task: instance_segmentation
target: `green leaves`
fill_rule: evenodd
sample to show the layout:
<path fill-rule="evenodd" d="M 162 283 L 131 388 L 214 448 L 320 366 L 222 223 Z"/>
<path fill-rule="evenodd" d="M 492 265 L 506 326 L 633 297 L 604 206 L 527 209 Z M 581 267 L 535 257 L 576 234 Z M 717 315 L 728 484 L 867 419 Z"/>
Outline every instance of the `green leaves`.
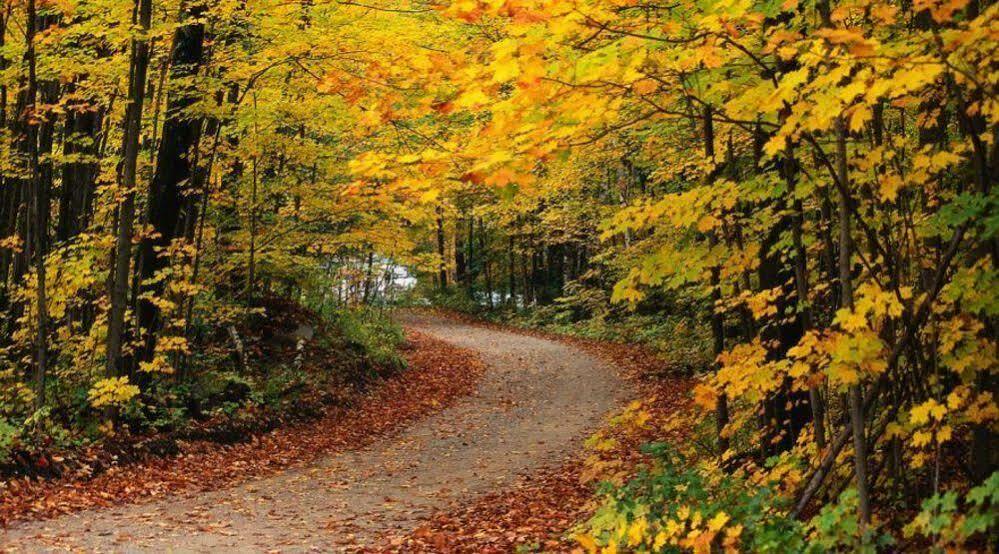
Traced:
<path fill-rule="evenodd" d="M 813 534 L 809 537 L 809 552 L 838 552 L 845 551 L 861 553 L 874 554 L 893 544 L 894 540 L 891 535 L 882 533 L 872 524 L 862 528 L 857 515 L 858 495 L 856 489 L 850 487 L 840 495 L 837 501 L 824 506 L 818 515 L 808 522 Z"/>
<path fill-rule="evenodd" d="M 934 216 L 929 219 L 923 231 L 924 236 L 937 236 L 948 239 L 956 229 L 962 226 L 969 226 L 979 234 L 982 240 L 990 240 L 995 237 L 999 231 L 999 193 L 994 191 L 988 195 L 969 193 L 963 193 L 958 195 L 941 207 Z"/>
<path fill-rule="evenodd" d="M 936 551 L 960 548 L 973 538 L 987 532 L 995 526 L 999 520 L 999 472 L 995 472 L 983 483 L 967 492 L 963 499 L 956 491 L 949 491 L 931 496 L 922 502 L 922 510 L 905 529 L 906 537 L 919 536 L 931 541 Z"/>

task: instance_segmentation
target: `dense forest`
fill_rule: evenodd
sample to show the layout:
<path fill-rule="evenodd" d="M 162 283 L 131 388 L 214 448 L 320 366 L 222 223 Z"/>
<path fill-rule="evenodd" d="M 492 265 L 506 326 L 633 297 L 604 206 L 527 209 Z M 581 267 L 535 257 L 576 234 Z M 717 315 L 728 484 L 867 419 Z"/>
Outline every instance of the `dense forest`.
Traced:
<path fill-rule="evenodd" d="M 686 440 L 650 444 L 645 469 L 600 488 L 597 511 L 571 533 L 584 551 L 873 551 L 914 548 L 989 551 L 996 546 L 999 505 L 997 375 L 999 371 L 999 6 L 986 0 L 369 0 L 4 0 L 0 19 L 0 467 L 22 468 L 37 452 L 99 442 L 113 435 L 178 425 L 206 410 L 283 398 L 280 382 L 320 379 L 301 370 L 298 356 L 273 364 L 263 329 L 284 317 L 348 344 L 361 360 L 349 380 L 399 365 L 400 332 L 381 309 L 397 305 L 437 306 L 508 324 L 648 347 L 662 362 L 645 380 L 694 377 L 690 406 L 670 415 L 669 427 L 687 429 Z"/>

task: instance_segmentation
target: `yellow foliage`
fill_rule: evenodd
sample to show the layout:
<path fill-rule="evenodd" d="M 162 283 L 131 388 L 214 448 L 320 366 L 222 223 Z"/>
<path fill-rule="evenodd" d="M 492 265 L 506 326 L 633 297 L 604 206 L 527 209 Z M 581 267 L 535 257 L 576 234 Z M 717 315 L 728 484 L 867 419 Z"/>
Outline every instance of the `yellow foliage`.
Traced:
<path fill-rule="evenodd" d="M 102 379 L 94 383 L 88 393 L 88 399 L 91 405 L 96 408 L 107 406 L 115 406 L 125 404 L 140 393 L 138 386 L 130 384 L 127 376 L 113 377 Z"/>

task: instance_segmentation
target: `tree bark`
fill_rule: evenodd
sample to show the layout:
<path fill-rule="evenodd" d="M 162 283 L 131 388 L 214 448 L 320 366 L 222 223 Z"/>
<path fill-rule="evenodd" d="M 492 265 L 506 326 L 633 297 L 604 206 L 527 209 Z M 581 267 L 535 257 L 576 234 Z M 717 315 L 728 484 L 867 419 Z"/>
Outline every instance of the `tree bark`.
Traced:
<path fill-rule="evenodd" d="M 40 23 L 36 11 L 35 0 L 27 0 L 25 38 L 26 44 L 25 59 L 27 66 L 27 87 L 25 93 L 26 102 L 20 117 L 22 121 L 21 125 L 25 133 L 25 141 L 28 157 L 28 176 L 31 193 L 31 210 L 30 219 L 33 226 L 32 233 L 34 241 L 32 247 L 36 273 L 36 317 L 35 400 L 36 408 L 41 408 L 45 402 L 45 387 L 47 372 L 47 341 L 46 337 L 48 321 L 45 274 L 45 262 L 47 230 L 48 197 L 46 184 L 40 172 L 39 155 L 39 119 L 37 111 L 37 100 L 38 86 L 36 70 L 36 50 L 35 37 Z M 51 137 L 48 144 L 51 148 Z"/>
<path fill-rule="evenodd" d="M 439 206 L 437 207 L 436 228 L 437 247 L 439 258 L 439 268 L 438 266 L 440 292 L 446 292 L 448 288 L 447 261 L 445 247 L 445 236 L 443 218 L 443 209 Z"/>
<path fill-rule="evenodd" d="M 516 308 L 516 270 L 515 266 L 514 237 L 511 233 L 508 239 L 508 283 L 508 303 Z"/>
<path fill-rule="evenodd" d="M 724 351 L 725 345 L 724 320 L 722 314 L 718 311 L 721 298 L 720 281 L 720 268 L 716 265 L 711 268 L 709 285 L 711 289 L 710 296 L 711 305 L 709 308 L 713 343 L 714 367 L 717 372 L 718 367 L 717 358 Z M 725 391 L 719 391 L 715 409 L 716 421 L 716 437 L 719 456 L 723 456 L 729 448 L 729 441 L 724 435 L 724 429 L 729 422 L 729 413 L 727 397 Z M 714 164 L 715 156 L 715 138 L 713 120 L 713 108 L 709 105 L 704 107 L 703 116 L 704 156 Z M 704 178 L 708 187 L 713 184 L 717 171 L 712 167 Z M 718 239 L 715 231 L 710 231 L 708 238 L 709 244 L 712 248 L 718 244 Z"/>
<path fill-rule="evenodd" d="M 139 36 L 132 38 L 128 103 L 125 109 L 122 150 L 123 156 L 120 180 L 123 197 L 118 209 L 118 224 L 116 247 L 110 291 L 111 301 L 108 326 L 106 370 L 109 376 L 117 375 L 121 368 L 121 357 L 124 338 L 124 323 L 128 289 L 135 210 L 135 196 L 137 164 L 145 83 L 150 54 L 147 34 L 151 23 L 152 0 L 136 0 L 134 23 L 138 28 Z"/>
<path fill-rule="evenodd" d="M 169 247 L 173 240 L 183 235 L 186 228 L 194 228 L 193 222 L 189 225 L 184 224 L 185 188 L 191 186 L 195 171 L 195 150 L 200 140 L 203 118 L 191 116 L 188 112 L 198 99 L 197 93 L 189 91 L 179 91 L 169 96 L 162 135 L 158 148 L 155 171 L 150 183 L 146 212 L 146 217 L 154 232 L 152 236 L 144 236 L 139 249 L 140 285 L 141 295 L 157 296 L 163 293 L 164 284 L 162 280 L 147 284 L 156 274 L 168 265 L 169 260 L 160 254 L 161 250 Z M 175 30 L 170 57 L 170 82 L 184 82 L 197 74 L 204 61 L 204 27 L 198 18 L 205 8 L 198 4 L 193 7 L 185 7 L 182 17 L 185 21 Z M 148 300 L 140 300 L 137 307 L 140 331 L 146 333 L 141 358 L 147 360 L 152 356 L 156 334 L 163 323 L 159 308 Z M 194 217 L 189 209 L 187 216 Z"/>
<path fill-rule="evenodd" d="M 849 179 L 847 160 L 848 151 L 846 142 L 847 134 L 845 123 L 841 117 L 837 123 L 837 178 L 840 184 L 839 197 L 840 234 L 839 241 L 839 273 L 842 308 L 853 309 L 853 296 L 851 270 L 851 227 L 849 199 L 847 195 Z M 870 522 L 870 497 L 867 476 L 867 447 L 865 431 L 863 391 L 859 382 L 849 388 L 849 408 L 854 447 L 855 472 L 858 495 L 859 513 L 862 526 Z"/>
<path fill-rule="evenodd" d="M 61 242 L 67 241 L 81 233 L 89 224 L 97 176 L 99 171 L 98 156 L 98 134 L 102 128 L 103 112 L 95 107 L 81 102 L 73 105 L 67 115 L 66 126 L 66 138 L 63 145 L 63 154 L 68 158 L 80 157 L 79 160 L 65 163 L 62 168 L 62 186 L 59 197 L 58 223 L 56 230 L 56 239 Z"/>

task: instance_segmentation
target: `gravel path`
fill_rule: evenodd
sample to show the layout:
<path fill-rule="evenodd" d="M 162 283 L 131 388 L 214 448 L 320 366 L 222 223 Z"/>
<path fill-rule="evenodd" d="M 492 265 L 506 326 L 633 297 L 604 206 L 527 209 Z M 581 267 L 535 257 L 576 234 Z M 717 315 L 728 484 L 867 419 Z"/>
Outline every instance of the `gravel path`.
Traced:
<path fill-rule="evenodd" d="M 16 525 L 0 538 L 6 551 L 165 552 L 321 552 L 354 550 L 388 533 L 412 529 L 435 510 L 511 483 L 519 475 L 573 452 L 607 412 L 622 401 L 626 387 L 609 366 L 569 345 L 422 315 L 403 315 L 405 325 L 457 346 L 477 351 L 488 368 L 476 394 L 402 431 L 397 436 L 360 450 L 336 454 L 313 466 L 291 470 L 220 491 L 98 511 L 83 512 L 48 521 Z"/>

